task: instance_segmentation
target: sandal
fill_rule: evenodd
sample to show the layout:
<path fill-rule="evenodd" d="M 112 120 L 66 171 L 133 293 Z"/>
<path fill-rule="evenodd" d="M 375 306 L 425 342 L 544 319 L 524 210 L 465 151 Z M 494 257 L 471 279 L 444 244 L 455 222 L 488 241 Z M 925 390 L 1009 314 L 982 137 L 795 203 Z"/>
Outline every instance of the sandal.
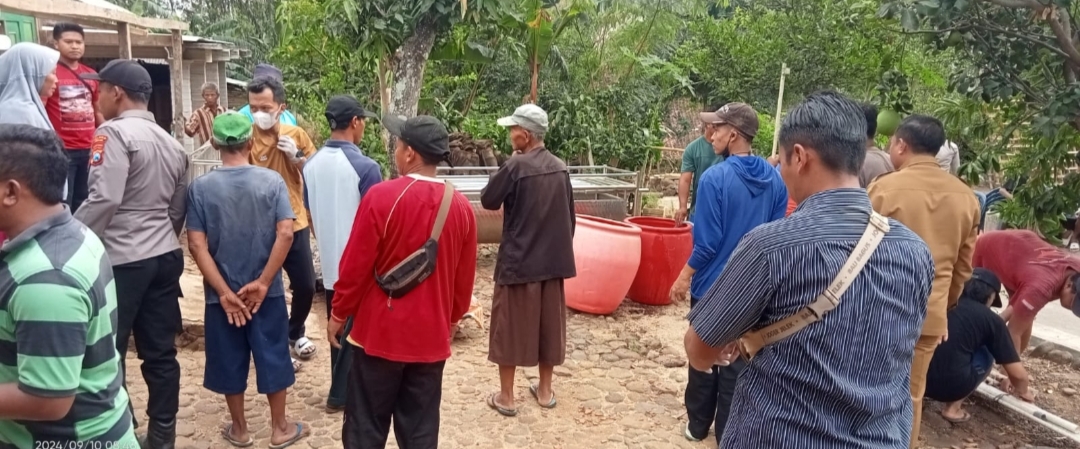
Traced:
<path fill-rule="evenodd" d="M 246 448 L 252 446 L 254 443 L 254 439 L 249 435 L 248 441 L 241 441 L 234 438 L 231 433 L 233 426 L 231 423 L 224 426 L 222 430 L 222 435 L 232 446 L 240 448 Z"/>
<path fill-rule="evenodd" d="M 513 417 L 517 415 L 518 411 L 516 408 L 507 408 L 502 406 L 497 403 L 498 392 L 491 394 L 488 398 L 487 403 L 489 407 L 495 410 L 500 414 L 507 417 Z"/>
<path fill-rule="evenodd" d="M 554 408 L 557 405 L 554 391 L 552 391 L 552 395 L 550 401 L 546 404 L 540 403 L 539 392 L 539 385 L 535 384 L 532 384 L 529 389 L 532 396 L 536 399 L 538 404 L 543 408 L 550 409 Z"/>
<path fill-rule="evenodd" d="M 962 416 L 958 418 L 953 418 L 946 416 L 942 414 L 943 419 L 950 423 L 954 424 L 958 424 L 967 422 L 973 417 L 970 413 L 964 410 Z"/>
<path fill-rule="evenodd" d="M 309 435 L 309 430 L 304 425 L 300 423 L 296 423 L 296 433 L 287 441 L 277 445 L 271 444 L 269 446 L 270 449 L 283 449 L 292 445 L 296 443 L 301 439 Z"/>
<path fill-rule="evenodd" d="M 302 369 L 303 365 L 304 364 L 300 361 L 292 357 L 291 362 L 292 360 L 292 365 L 294 369 L 294 373 L 298 373 Z"/>
<path fill-rule="evenodd" d="M 301 338 L 292 342 L 293 350 L 296 354 L 297 358 L 304 361 L 308 361 L 317 353 L 318 347 L 306 337 Z"/>

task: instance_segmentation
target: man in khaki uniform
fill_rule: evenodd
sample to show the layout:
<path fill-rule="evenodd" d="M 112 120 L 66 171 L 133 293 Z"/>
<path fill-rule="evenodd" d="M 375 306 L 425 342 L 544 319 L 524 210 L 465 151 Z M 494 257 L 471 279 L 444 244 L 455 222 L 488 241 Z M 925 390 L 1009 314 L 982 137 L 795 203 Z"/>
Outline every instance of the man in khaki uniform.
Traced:
<path fill-rule="evenodd" d="M 875 210 L 884 215 L 899 221 L 919 235 L 929 247 L 935 263 L 935 276 L 921 335 L 915 346 L 910 387 L 914 410 L 910 447 L 917 448 L 922 414 L 922 404 L 929 365 L 937 346 L 948 338 L 946 312 L 956 304 L 966 282 L 972 273 L 972 258 L 978 231 L 980 204 L 971 189 L 958 178 L 940 169 L 935 156 L 945 140 L 944 130 L 940 121 L 930 117 L 914 115 L 905 119 L 890 140 L 889 151 L 892 162 L 900 170 L 880 176 L 868 187 L 868 194 Z"/>
<path fill-rule="evenodd" d="M 91 145 L 88 198 L 74 215 L 102 239 L 113 267 L 117 298 L 116 345 L 123 365 L 130 335 L 134 333 L 138 355 L 142 362 L 142 373 L 149 390 L 147 405 L 149 430 L 144 448 L 171 449 L 174 445 L 180 378 L 174 339 L 180 328 L 181 320 L 178 299 L 181 294 L 179 280 L 184 268 L 184 261 L 178 238 L 185 221 L 189 161 L 180 144 L 156 123 L 147 106 L 152 89 L 152 81 L 146 69 L 132 60 L 113 60 L 100 73 L 83 76 L 101 83 L 98 108 L 107 120 L 97 130 Z"/>

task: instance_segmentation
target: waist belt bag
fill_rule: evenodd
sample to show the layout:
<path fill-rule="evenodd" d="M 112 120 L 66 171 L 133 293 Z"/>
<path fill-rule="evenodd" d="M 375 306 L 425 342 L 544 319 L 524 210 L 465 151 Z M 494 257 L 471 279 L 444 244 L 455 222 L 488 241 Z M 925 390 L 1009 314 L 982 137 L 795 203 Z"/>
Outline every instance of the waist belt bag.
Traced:
<path fill-rule="evenodd" d="M 739 350 L 747 360 L 751 360 L 763 347 L 773 344 L 791 336 L 809 325 L 822 319 L 824 315 L 835 308 L 843 295 L 853 282 L 890 228 L 887 218 L 873 211 L 866 229 L 852 252 L 826 291 L 819 295 L 814 302 L 792 315 L 761 329 L 748 332 L 738 339 Z"/>
<path fill-rule="evenodd" d="M 444 226 L 452 199 L 454 191 L 452 184 L 446 181 L 443 196 L 437 216 L 429 238 L 422 247 L 411 254 L 394 266 L 385 274 L 380 276 L 376 269 L 375 278 L 380 288 L 391 298 L 401 298 L 419 285 L 435 271 L 438 248 L 438 241 Z M 395 202 L 395 207 L 391 209 L 391 215 L 396 207 L 397 203 L 409 188 L 418 181 L 414 180 L 405 189 Z M 386 224 L 389 225 L 389 216 Z"/>

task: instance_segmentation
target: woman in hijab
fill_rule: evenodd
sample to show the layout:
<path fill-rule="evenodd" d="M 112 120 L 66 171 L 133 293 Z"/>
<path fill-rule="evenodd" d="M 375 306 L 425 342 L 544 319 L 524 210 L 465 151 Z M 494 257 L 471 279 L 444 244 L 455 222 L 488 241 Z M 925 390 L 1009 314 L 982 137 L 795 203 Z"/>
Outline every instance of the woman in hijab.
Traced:
<path fill-rule="evenodd" d="M 33 43 L 20 43 L 13 46 L 0 57 L 0 104 L 4 104 L 0 111 L 0 123 L 24 124 L 47 129 L 53 129 L 45 108 L 43 98 L 49 98 L 54 92 L 58 82 L 55 73 L 60 53 L 53 49 Z"/>
<path fill-rule="evenodd" d="M 48 117 L 43 100 L 53 95 L 58 83 L 55 72 L 59 58 L 59 52 L 51 48 L 32 43 L 20 43 L 13 46 L 0 56 L 0 105 L 0 123 L 11 124 L 22 124 L 50 130 L 54 129 Z M 0 244 L 6 240 L 6 236 L 0 234 Z M 66 200 L 67 184 L 64 189 Z"/>

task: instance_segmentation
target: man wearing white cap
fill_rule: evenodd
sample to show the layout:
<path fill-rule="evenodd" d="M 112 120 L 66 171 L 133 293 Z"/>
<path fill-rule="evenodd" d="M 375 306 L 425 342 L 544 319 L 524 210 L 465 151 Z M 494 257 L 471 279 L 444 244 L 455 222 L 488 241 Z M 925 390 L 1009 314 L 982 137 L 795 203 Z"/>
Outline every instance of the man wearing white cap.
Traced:
<path fill-rule="evenodd" d="M 492 301 L 489 348 L 489 360 L 499 365 L 501 390 L 487 397 L 488 405 L 504 416 L 516 416 L 513 387 L 516 366 L 539 366 L 539 383 L 530 386 L 530 392 L 541 407 L 551 409 L 557 404 L 551 384 L 554 366 L 562 364 L 565 358 L 565 298 L 562 280 L 576 275 L 573 250 L 573 237 L 575 225 L 574 204 L 569 174 L 565 163 L 545 148 L 543 138 L 548 128 L 547 113 L 536 105 L 527 104 L 518 108 L 512 116 L 499 119 L 498 124 L 508 128 L 514 155 L 493 175 L 481 193 L 482 207 L 491 210 L 503 209 L 503 230 L 495 271 L 495 286 Z"/>

